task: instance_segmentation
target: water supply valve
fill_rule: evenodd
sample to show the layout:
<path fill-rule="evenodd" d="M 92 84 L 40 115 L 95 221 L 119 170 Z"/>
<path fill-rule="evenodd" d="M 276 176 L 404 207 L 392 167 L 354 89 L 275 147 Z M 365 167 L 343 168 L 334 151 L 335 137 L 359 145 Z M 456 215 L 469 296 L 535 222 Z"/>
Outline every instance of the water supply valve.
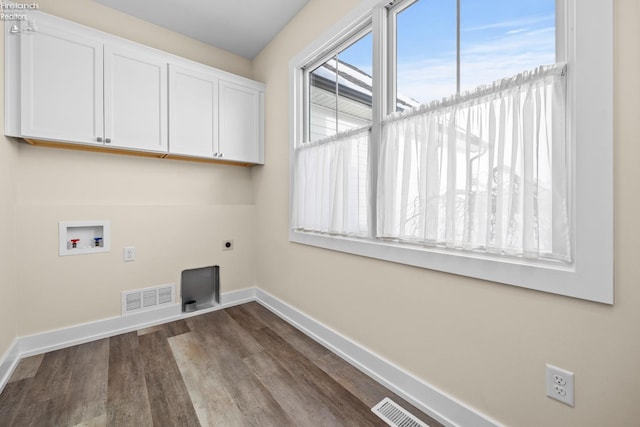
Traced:
<path fill-rule="evenodd" d="M 79 239 L 72 239 L 70 240 L 72 244 L 72 248 L 77 248 L 77 243 L 81 240 Z"/>
<path fill-rule="evenodd" d="M 99 247 L 101 246 L 101 242 L 103 238 L 101 237 L 95 237 L 94 240 L 94 245 L 95 247 Z"/>

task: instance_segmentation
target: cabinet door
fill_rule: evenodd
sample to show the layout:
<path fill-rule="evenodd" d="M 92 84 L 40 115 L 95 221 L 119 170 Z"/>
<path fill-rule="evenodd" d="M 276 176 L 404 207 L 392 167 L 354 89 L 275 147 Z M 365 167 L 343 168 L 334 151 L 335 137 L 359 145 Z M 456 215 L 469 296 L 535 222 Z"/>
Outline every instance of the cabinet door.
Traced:
<path fill-rule="evenodd" d="M 214 153 L 214 146 L 217 141 L 217 90 L 218 80 L 215 75 L 197 72 L 170 64 L 169 69 L 169 153 L 212 158 Z"/>
<path fill-rule="evenodd" d="M 113 146 L 138 150 L 159 151 L 167 151 L 167 63 L 165 58 L 145 49 L 122 48 L 106 45 L 104 61 L 105 142 Z"/>
<path fill-rule="evenodd" d="M 84 143 L 99 143 L 98 138 L 103 136 L 103 43 L 86 36 L 62 30 L 44 18 L 37 21 L 37 31 L 31 32 L 23 31 L 20 35 L 20 64 L 21 68 L 20 85 L 20 135 L 26 138 L 35 138 Z"/>
<path fill-rule="evenodd" d="M 221 80 L 219 87 L 219 152 L 223 159 L 260 163 L 260 145 L 262 141 L 261 92 L 257 89 L 226 81 Z"/>

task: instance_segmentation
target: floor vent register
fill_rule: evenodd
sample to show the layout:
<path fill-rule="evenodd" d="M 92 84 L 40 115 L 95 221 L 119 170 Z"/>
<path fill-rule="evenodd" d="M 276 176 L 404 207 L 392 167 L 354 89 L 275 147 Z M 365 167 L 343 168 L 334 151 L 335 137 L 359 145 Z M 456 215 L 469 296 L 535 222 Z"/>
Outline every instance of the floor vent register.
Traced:
<path fill-rule="evenodd" d="M 429 426 L 411 414 L 389 398 L 385 398 L 372 408 L 373 413 L 375 414 L 383 420 L 390 426 L 395 427 L 429 427 Z"/>
<path fill-rule="evenodd" d="M 161 308 L 175 303 L 175 284 L 168 284 L 160 286 L 122 292 L 122 315 L 134 314 L 139 312 L 152 310 Z"/>

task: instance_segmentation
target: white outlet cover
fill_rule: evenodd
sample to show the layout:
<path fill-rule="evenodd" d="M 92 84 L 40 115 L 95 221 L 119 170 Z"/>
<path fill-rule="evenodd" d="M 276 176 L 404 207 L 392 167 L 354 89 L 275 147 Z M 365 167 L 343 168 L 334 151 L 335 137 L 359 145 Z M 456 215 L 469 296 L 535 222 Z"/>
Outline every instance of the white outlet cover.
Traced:
<path fill-rule="evenodd" d="M 131 247 L 124 247 L 123 250 L 123 261 L 127 262 L 134 261 L 135 261 L 136 257 L 136 251 L 135 247 L 129 246 Z"/>
<path fill-rule="evenodd" d="M 573 407 L 575 402 L 574 373 L 557 367 L 552 365 L 546 364 L 546 395 L 551 398 L 559 401 Z"/>

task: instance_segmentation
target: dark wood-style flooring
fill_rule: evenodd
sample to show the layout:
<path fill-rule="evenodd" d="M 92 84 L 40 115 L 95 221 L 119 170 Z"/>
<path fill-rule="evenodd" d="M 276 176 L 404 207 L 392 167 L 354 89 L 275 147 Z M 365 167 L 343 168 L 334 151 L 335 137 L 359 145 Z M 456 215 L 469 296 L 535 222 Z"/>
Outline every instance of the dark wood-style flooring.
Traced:
<path fill-rule="evenodd" d="M 432 427 L 441 425 L 380 385 L 257 303 L 242 305 L 23 359 L 0 396 L 0 426 L 300 426 L 386 426 L 369 409 L 385 397 L 393 399 Z"/>

